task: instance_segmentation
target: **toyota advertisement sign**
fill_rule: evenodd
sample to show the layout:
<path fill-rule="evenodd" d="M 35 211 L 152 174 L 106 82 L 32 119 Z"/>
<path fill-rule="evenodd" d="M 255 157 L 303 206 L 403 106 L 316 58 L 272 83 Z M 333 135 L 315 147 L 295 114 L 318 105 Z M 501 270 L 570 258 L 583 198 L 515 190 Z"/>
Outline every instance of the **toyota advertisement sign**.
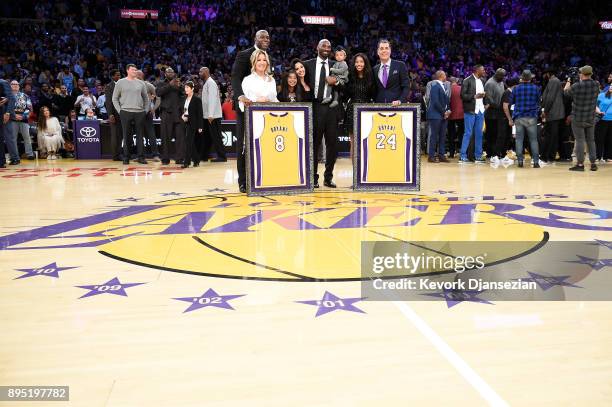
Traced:
<path fill-rule="evenodd" d="M 100 126 L 98 120 L 77 120 L 75 123 L 74 140 L 75 138 L 76 159 L 100 159 L 101 155 Z"/>

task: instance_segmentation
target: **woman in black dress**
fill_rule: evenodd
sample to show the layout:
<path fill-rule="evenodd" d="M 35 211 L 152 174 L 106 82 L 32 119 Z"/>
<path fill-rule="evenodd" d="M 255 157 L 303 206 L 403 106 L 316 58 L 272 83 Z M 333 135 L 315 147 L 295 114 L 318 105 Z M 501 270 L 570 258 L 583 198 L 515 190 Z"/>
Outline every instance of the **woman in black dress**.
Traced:
<path fill-rule="evenodd" d="M 190 81 L 187 81 L 184 86 L 186 97 L 184 103 L 182 119 L 184 123 L 185 133 L 185 137 L 184 146 L 185 150 L 184 155 L 184 160 L 182 168 L 188 168 L 192 161 L 195 168 L 199 165 L 200 158 L 196 148 L 195 137 L 202 137 L 203 125 L 203 117 L 202 102 L 200 98 L 194 95 L 194 83 Z"/>
<path fill-rule="evenodd" d="M 348 129 L 350 141 L 350 156 L 352 161 L 353 155 L 353 143 L 354 139 L 353 118 L 353 107 L 355 103 L 369 103 L 373 102 L 375 94 L 375 85 L 371 65 L 366 55 L 362 53 L 358 53 L 353 58 L 349 67 L 349 80 L 345 88 L 345 97 L 349 100 L 346 111 L 345 124 Z"/>

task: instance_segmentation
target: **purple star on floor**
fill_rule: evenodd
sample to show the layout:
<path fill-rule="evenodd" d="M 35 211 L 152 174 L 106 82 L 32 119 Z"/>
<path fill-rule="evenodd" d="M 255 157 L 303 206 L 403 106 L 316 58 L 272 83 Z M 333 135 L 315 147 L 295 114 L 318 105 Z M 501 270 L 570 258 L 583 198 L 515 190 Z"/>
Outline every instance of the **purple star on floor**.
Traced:
<path fill-rule="evenodd" d="M 179 196 L 184 195 L 184 193 L 172 192 L 168 192 L 166 193 L 161 193 L 162 196 Z"/>
<path fill-rule="evenodd" d="M 317 306 L 319 306 L 315 317 L 317 317 L 336 310 L 342 310 L 363 313 L 367 313 L 353 305 L 355 303 L 363 300 L 367 297 L 347 298 L 340 298 L 325 290 L 322 300 L 295 301 L 298 303 Z"/>
<path fill-rule="evenodd" d="M 594 259 L 578 255 L 576 255 L 576 256 L 581 259 L 577 261 L 565 261 L 568 262 L 588 265 L 593 269 L 596 270 L 599 270 L 605 267 L 612 266 L 612 259 Z"/>
<path fill-rule="evenodd" d="M 211 189 L 205 190 L 208 192 L 224 192 L 228 190 L 224 189 L 214 188 L 215 189 Z"/>
<path fill-rule="evenodd" d="M 138 202 L 136 201 L 142 200 L 142 198 L 128 197 L 129 198 L 115 199 L 118 202 Z"/>
<path fill-rule="evenodd" d="M 183 313 L 189 312 L 206 307 L 215 307 L 233 310 L 235 309 L 229 304 L 230 300 L 241 297 L 246 295 L 219 295 L 214 289 L 208 289 L 201 297 L 189 297 L 173 298 L 173 299 L 192 303 Z"/>
<path fill-rule="evenodd" d="M 599 245 L 607 247 L 607 248 L 612 250 L 612 241 L 607 241 L 595 239 L 593 240 L 597 243 L 589 243 L 592 245 Z"/>
<path fill-rule="evenodd" d="M 70 267 L 58 267 L 55 261 L 47 265 L 38 268 L 26 269 L 15 269 L 22 272 L 27 273 L 20 276 L 14 279 L 20 279 L 37 276 L 45 276 L 50 277 L 59 278 L 59 272 L 65 270 L 76 268 L 78 266 Z"/>
<path fill-rule="evenodd" d="M 530 272 L 526 272 L 531 276 L 528 278 L 514 279 L 516 280 L 520 280 L 524 282 L 535 282 L 544 292 L 551 288 L 555 286 L 562 286 L 578 288 L 583 288 L 583 287 L 575 285 L 569 282 L 565 281 L 572 276 L 546 276 Z"/>
<path fill-rule="evenodd" d="M 143 284 L 147 284 L 143 282 L 139 283 L 121 283 L 117 277 L 116 277 L 103 284 L 96 285 L 92 285 L 78 286 L 75 287 L 86 289 L 91 291 L 78 298 L 80 299 L 93 296 L 103 294 L 111 294 L 123 296 L 127 296 L 125 289 Z"/>
<path fill-rule="evenodd" d="M 445 290 L 439 293 L 434 293 L 420 294 L 422 295 L 441 298 L 446 299 L 447 307 L 450 308 L 462 302 L 470 302 L 487 304 L 494 305 L 492 302 L 482 299 L 477 296 L 485 291 L 465 291 L 449 290 Z"/>
<path fill-rule="evenodd" d="M 442 195 L 449 194 L 456 194 L 456 191 L 448 191 L 442 190 L 439 190 L 435 191 L 432 192 L 440 194 Z"/>

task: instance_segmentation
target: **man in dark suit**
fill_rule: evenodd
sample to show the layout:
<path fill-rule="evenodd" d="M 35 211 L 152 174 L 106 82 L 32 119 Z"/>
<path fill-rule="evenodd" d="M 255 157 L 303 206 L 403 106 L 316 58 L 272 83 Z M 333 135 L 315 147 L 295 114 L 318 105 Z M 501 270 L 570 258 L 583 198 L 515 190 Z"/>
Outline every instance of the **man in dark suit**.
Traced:
<path fill-rule="evenodd" d="M 324 138 L 325 142 L 326 156 L 324 178 L 324 186 L 331 188 L 336 188 L 336 184 L 333 181 L 333 172 L 337 155 L 338 106 L 332 107 L 328 104 L 323 104 L 322 102 L 330 86 L 336 86 L 337 82 L 336 78 L 330 75 L 330 69 L 334 67 L 334 62 L 329 59 L 331 51 L 331 43 L 326 39 L 322 39 L 318 44 L 317 49 L 318 57 L 304 62 L 309 87 L 313 90 L 314 94 L 313 102 L 314 142 L 314 187 L 319 188 L 318 177 L 318 171 L 319 151 Z"/>
<path fill-rule="evenodd" d="M 183 104 L 185 96 L 179 80 L 176 76 L 172 68 L 165 69 L 165 80 L 159 82 L 156 86 L 156 94 L 161 100 L 160 107 L 162 150 L 162 164 L 170 164 L 169 148 L 173 135 L 175 139 L 175 164 L 183 164 L 184 160 L 184 135 L 181 116 L 183 112 Z"/>
<path fill-rule="evenodd" d="M 122 161 L 121 154 L 122 127 L 119 114 L 116 110 L 112 102 L 112 98 L 116 82 L 121 78 L 121 73 L 118 69 L 111 72 L 111 81 L 106 85 L 105 92 L 106 97 L 105 100 L 105 107 L 109 117 L 108 121 L 109 121 L 111 133 L 111 148 L 113 161 Z"/>
<path fill-rule="evenodd" d="M 465 130 L 461 146 L 461 155 L 459 163 L 469 163 L 467 152 L 472 135 L 475 134 L 475 163 L 484 163 L 485 161 L 482 157 L 482 142 L 484 118 L 485 107 L 484 102 L 485 93 L 484 88 L 485 83 L 483 79 L 485 72 L 483 65 L 476 65 L 473 70 L 473 74 L 464 80 L 461 89 L 461 96 L 464 112 L 464 124 Z"/>
<path fill-rule="evenodd" d="M 10 116 L 14 114 L 15 104 L 15 97 L 8 82 L 3 79 L 0 79 L 0 168 L 6 168 L 5 151 L 5 132 L 10 131 L 8 127 L 9 125 Z"/>
<path fill-rule="evenodd" d="M 391 60 L 391 47 L 389 41 L 385 39 L 379 40 L 377 52 L 380 62 L 373 68 L 374 80 L 376 87 L 376 92 L 375 103 L 391 103 L 395 106 L 408 102 L 409 90 L 409 79 L 407 66 L 401 61 Z"/>
<path fill-rule="evenodd" d="M 436 147 L 438 147 L 438 153 L 437 155 L 439 162 L 448 162 L 445 156 L 445 144 L 447 124 L 447 119 L 450 114 L 450 101 L 445 89 L 444 84 L 446 80 L 446 74 L 442 70 L 435 73 L 435 79 L 432 84 L 430 92 L 427 114 L 427 118 L 430 128 L 430 135 L 428 149 L 429 158 L 427 162 L 436 162 Z"/>
<path fill-rule="evenodd" d="M 270 37 L 267 31 L 263 30 L 258 30 L 255 36 L 255 42 L 254 46 L 240 52 L 237 55 L 232 68 L 231 77 L 231 82 L 234 94 L 234 106 L 238 106 L 241 100 L 245 106 L 249 106 L 253 103 L 249 99 L 245 97 L 242 87 L 242 82 L 245 77 L 251 74 L 251 67 L 250 58 L 253 52 L 257 49 L 267 51 L 270 43 Z M 241 193 L 246 193 L 246 167 L 245 148 L 244 113 L 240 109 L 236 109 L 237 116 L 236 123 L 236 134 L 237 142 L 236 146 L 238 179 L 239 189 Z"/>

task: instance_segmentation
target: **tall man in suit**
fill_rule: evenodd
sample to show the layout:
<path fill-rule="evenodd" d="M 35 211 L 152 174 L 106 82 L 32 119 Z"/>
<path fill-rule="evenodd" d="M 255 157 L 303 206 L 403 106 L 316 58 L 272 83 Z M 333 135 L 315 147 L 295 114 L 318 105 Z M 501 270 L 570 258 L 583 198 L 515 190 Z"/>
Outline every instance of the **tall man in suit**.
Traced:
<path fill-rule="evenodd" d="M 253 103 L 249 99 L 245 97 L 242 87 L 242 82 L 245 77 L 251 74 L 251 69 L 250 58 L 253 52 L 257 49 L 267 51 L 270 44 L 270 37 L 267 31 L 263 30 L 258 30 L 255 36 L 255 42 L 254 46 L 240 52 L 237 55 L 232 68 L 231 77 L 231 82 L 234 95 L 234 106 L 238 106 L 239 101 L 242 101 L 245 106 L 249 106 Z M 240 109 L 236 109 L 237 116 L 236 123 L 236 134 L 237 142 L 236 146 L 238 179 L 239 189 L 241 193 L 246 193 L 246 167 L 245 146 L 244 113 Z"/>
<path fill-rule="evenodd" d="M 376 92 L 375 103 L 392 103 L 393 106 L 398 106 L 402 103 L 408 102 L 409 90 L 409 79 L 407 66 L 401 61 L 391 60 L 391 49 L 390 42 L 385 39 L 381 39 L 378 43 L 377 51 L 380 62 L 373 68 L 374 80 L 376 87 Z"/>
<path fill-rule="evenodd" d="M 475 163 L 482 163 L 486 162 L 482 158 L 482 143 L 484 116 L 485 109 L 484 102 L 485 93 L 484 88 L 485 83 L 483 79 L 485 72 L 484 68 L 481 64 L 474 66 L 473 74 L 464 80 L 461 89 L 461 98 L 463 103 L 464 117 L 464 124 L 465 130 L 461 146 L 461 156 L 458 163 L 469 163 L 467 152 L 472 134 L 475 134 Z"/>
<path fill-rule="evenodd" d="M 314 157 L 315 161 L 314 170 L 314 187 L 319 188 L 318 175 L 319 150 L 324 138 L 325 142 L 326 156 L 324 178 L 324 186 L 331 188 L 336 188 L 336 184 L 333 181 L 333 172 L 337 156 L 337 135 L 338 123 L 337 118 L 339 106 L 331 107 L 330 104 L 323 104 L 322 102 L 328 92 L 328 87 L 337 85 L 337 80 L 334 76 L 330 76 L 330 69 L 334 67 L 335 63 L 329 59 L 331 51 L 331 45 L 330 41 L 326 39 L 321 39 L 318 44 L 317 49 L 318 57 L 305 62 L 304 65 L 306 69 L 309 87 L 313 90 L 314 94 L 313 105 L 314 139 Z"/>
<path fill-rule="evenodd" d="M 439 162 L 448 162 L 445 156 L 445 144 L 447 124 L 447 119 L 450 115 L 450 100 L 445 88 L 444 84 L 446 80 L 446 74 L 442 71 L 438 71 L 435 75 L 436 79 L 433 81 L 430 92 L 427 113 L 427 119 L 429 123 L 430 131 L 428 150 L 429 157 L 427 162 L 436 162 L 436 147 L 438 147 L 438 158 Z"/>
<path fill-rule="evenodd" d="M 184 146 L 184 134 L 181 116 L 183 112 L 183 105 L 185 97 L 180 82 L 172 68 L 166 68 L 165 73 L 165 80 L 159 82 L 156 86 L 156 94 L 161 99 L 159 107 L 160 107 L 162 150 L 161 164 L 170 164 L 169 148 L 173 135 L 175 139 L 175 164 L 183 164 Z"/>

